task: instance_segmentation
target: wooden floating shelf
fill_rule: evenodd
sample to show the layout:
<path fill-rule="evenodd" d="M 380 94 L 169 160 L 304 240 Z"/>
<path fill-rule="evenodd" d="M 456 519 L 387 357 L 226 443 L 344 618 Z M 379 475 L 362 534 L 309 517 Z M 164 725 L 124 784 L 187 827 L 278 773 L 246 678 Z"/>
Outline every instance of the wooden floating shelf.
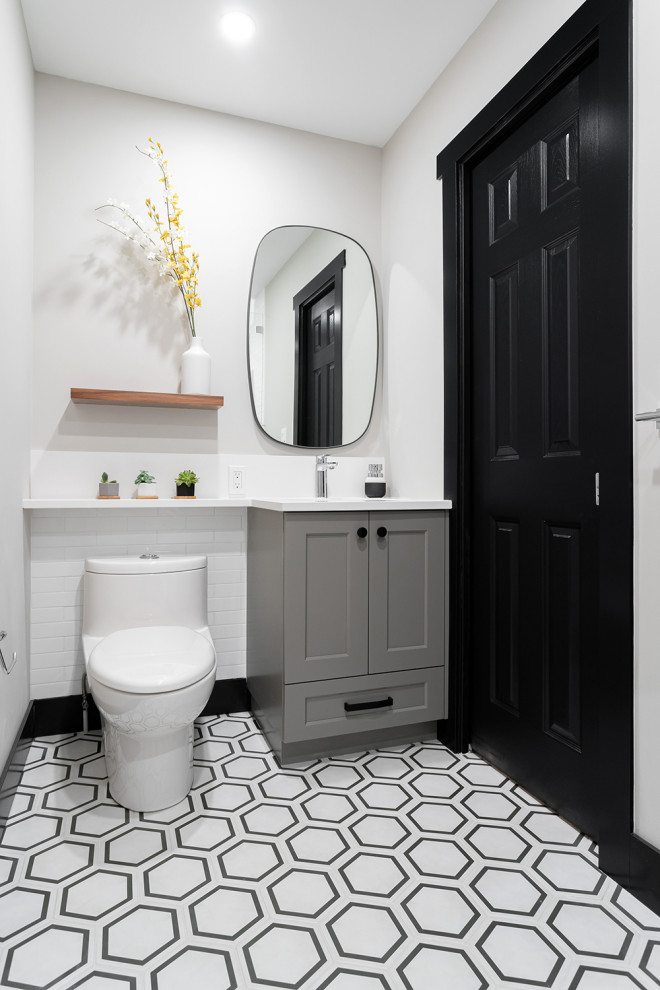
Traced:
<path fill-rule="evenodd" d="M 95 389 L 71 388 L 70 393 L 71 401 L 75 403 L 181 408 L 194 409 L 218 409 L 224 405 L 224 397 L 215 395 L 187 394 Z"/>

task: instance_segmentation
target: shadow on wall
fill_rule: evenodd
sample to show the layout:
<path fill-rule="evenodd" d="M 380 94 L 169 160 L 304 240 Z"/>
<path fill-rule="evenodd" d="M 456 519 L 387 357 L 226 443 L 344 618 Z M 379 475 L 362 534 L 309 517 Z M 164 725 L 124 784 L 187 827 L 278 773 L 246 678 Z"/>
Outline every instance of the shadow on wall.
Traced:
<path fill-rule="evenodd" d="M 157 349 L 161 358 L 171 357 L 176 359 L 188 345 L 187 321 L 179 291 L 172 281 L 159 276 L 155 267 L 138 247 L 114 231 L 109 231 L 107 236 L 96 238 L 87 254 L 75 260 L 75 278 L 68 277 L 72 266 L 62 266 L 52 277 L 48 285 L 40 290 L 35 297 L 35 310 L 48 313 L 50 318 L 65 314 L 74 321 L 77 308 L 98 315 L 98 327 L 108 327 L 123 335 L 147 335 L 149 346 Z M 94 334 L 94 328 L 80 327 L 80 333 Z"/>

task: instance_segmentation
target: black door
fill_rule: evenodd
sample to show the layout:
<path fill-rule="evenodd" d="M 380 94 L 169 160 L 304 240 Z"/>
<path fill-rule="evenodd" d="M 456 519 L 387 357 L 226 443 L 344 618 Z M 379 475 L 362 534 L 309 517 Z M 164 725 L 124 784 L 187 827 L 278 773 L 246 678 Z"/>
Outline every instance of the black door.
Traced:
<path fill-rule="evenodd" d="M 343 300 L 343 269 L 346 263 L 346 255 L 344 250 L 293 298 L 296 347 L 294 437 L 295 443 L 302 446 L 323 447 L 342 445 L 342 322 Z"/>
<path fill-rule="evenodd" d="M 595 316 L 599 260 L 584 248 L 593 240 L 594 194 L 598 177 L 597 66 L 592 62 L 495 146 L 471 172 L 471 272 L 471 613 L 473 669 L 472 747 L 587 833 L 597 835 L 595 791 L 600 759 L 597 720 L 599 577 L 600 546 L 598 480 L 603 466 L 616 471 L 616 457 L 600 425 L 599 412 L 611 388 L 627 389 L 628 365 L 607 366 Z"/>
<path fill-rule="evenodd" d="M 309 446 L 331 446 L 341 444 L 341 393 L 338 389 L 339 382 L 337 352 L 340 342 L 336 332 L 335 309 L 335 289 L 333 285 L 311 304 L 305 306 L 303 312 L 303 350 L 300 384 L 302 414 L 297 442 Z"/>

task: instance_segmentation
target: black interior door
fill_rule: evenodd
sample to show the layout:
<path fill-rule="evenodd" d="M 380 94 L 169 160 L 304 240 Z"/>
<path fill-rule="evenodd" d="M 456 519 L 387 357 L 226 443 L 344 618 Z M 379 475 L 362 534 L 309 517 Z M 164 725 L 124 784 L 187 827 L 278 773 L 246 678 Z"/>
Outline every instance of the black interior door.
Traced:
<path fill-rule="evenodd" d="M 316 447 L 338 446 L 342 444 L 343 386 L 342 343 L 343 309 L 343 270 L 346 265 L 346 253 L 344 249 L 293 297 L 296 350 L 294 418 L 294 440 L 297 445 Z"/>
<path fill-rule="evenodd" d="M 608 366 L 594 313 L 598 260 L 584 250 L 592 235 L 598 160 L 597 70 L 593 61 L 495 145 L 471 172 L 471 385 L 471 533 L 472 747 L 591 836 L 597 834 L 596 785 L 600 763 L 596 682 L 598 675 L 599 559 L 608 549 L 601 546 L 596 482 L 605 462 L 610 473 L 618 467 L 599 423 L 599 411 L 612 387 L 627 389 L 628 366 Z"/>
<path fill-rule="evenodd" d="M 300 383 L 301 416 L 298 442 L 310 446 L 332 446 L 341 444 L 342 416 L 340 363 L 341 359 L 341 338 L 338 332 L 337 310 L 335 298 L 335 281 L 319 297 L 303 306 L 303 317 L 302 354 Z"/>

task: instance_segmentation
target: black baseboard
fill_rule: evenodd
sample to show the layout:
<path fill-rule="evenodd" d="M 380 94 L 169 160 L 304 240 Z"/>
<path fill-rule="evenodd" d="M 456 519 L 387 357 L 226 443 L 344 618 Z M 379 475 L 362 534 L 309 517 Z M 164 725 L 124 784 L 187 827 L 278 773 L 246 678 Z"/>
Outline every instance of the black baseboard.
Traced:
<path fill-rule="evenodd" d="M 247 712 L 251 710 L 251 698 L 245 678 L 231 678 L 233 679 L 217 680 L 215 684 L 209 701 L 202 712 L 202 716 L 229 714 L 237 712 Z"/>
<path fill-rule="evenodd" d="M 32 702 L 32 710 L 23 732 L 23 738 L 31 738 L 83 731 L 83 723 L 82 694 L 43 699 L 37 699 Z M 100 716 L 91 696 L 88 696 L 88 729 L 100 729 Z"/>
<path fill-rule="evenodd" d="M 29 738 L 82 731 L 82 695 L 72 695 L 63 697 L 34 700 L 23 727 L 21 738 Z M 210 699 L 201 714 L 205 716 L 225 714 L 242 711 L 249 711 L 251 702 L 245 677 L 216 681 Z M 100 715 L 91 695 L 88 695 L 88 726 L 89 730 L 100 728 Z"/>
<path fill-rule="evenodd" d="M 23 717 L 21 724 L 12 744 L 4 767 L 0 768 L 0 798 L 3 794 L 6 775 L 13 760 L 15 752 L 20 742 L 25 736 L 25 727 L 31 715 L 32 707 L 32 703 L 30 703 Z"/>

